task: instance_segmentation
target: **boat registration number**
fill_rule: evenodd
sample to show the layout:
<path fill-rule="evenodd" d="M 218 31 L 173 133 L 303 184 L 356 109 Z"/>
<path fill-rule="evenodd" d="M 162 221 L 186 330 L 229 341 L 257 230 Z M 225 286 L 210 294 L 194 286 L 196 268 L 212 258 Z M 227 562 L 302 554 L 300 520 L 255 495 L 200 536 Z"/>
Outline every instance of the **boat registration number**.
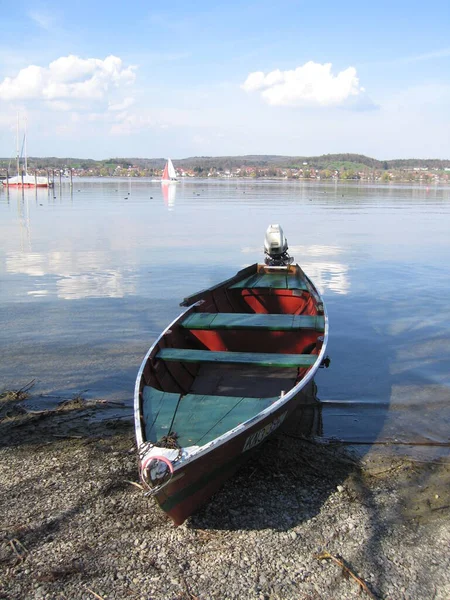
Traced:
<path fill-rule="evenodd" d="M 288 412 L 284 412 L 272 422 L 268 424 L 263 428 L 257 431 L 251 435 L 247 438 L 243 448 L 242 452 L 249 450 L 259 444 L 276 429 L 282 424 Z"/>

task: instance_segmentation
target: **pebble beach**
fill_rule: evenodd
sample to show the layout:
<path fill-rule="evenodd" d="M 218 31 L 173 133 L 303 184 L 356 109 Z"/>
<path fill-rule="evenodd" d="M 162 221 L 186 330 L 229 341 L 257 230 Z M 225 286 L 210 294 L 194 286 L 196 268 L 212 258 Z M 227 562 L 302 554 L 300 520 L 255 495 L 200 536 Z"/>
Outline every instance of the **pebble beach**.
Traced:
<path fill-rule="evenodd" d="M 377 451 L 359 458 L 338 444 L 324 444 L 280 434 L 264 443 L 256 460 L 242 469 L 209 503 L 180 527 L 175 527 L 151 498 L 145 498 L 138 484 L 137 460 L 131 419 L 95 419 L 102 407 L 80 403 L 57 410 L 31 414 L 25 411 L 4 412 L 0 424 L 0 599 L 11 600 L 33 599 L 64 600 L 206 600 L 211 599 L 302 600 L 374 598 L 389 600 L 448 600 L 450 596 L 450 469 L 447 460 L 419 461 Z"/>

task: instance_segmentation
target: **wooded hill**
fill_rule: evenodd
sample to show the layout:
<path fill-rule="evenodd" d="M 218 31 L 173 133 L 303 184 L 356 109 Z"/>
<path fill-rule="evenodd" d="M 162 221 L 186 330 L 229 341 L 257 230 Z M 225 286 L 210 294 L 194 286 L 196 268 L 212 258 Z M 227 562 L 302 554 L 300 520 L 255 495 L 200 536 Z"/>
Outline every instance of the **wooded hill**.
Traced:
<path fill-rule="evenodd" d="M 176 168 L 206 170 L 213 169 L 220 171 L 236 169 L 242 167 L 275 168 L 284 168 L 291 169 L 302 168 L 306 162 L 308 167 L 321 170 L 326 169 L 332 170 L 351 169 L 356 171 L 377 170 L 397 170 L 418 168 L 439 169 L 450 168 L 450 160 L 432 159 L 404 159 L 380 160 L 357 154 L 329 154 L 318 156 L 289 156 L 267 155 L 224 156 L 218 157 L 202 156 L 179 159 L 172 159 Z M 130 166 L 136 166 L 141 169 L 156 170 L 163 168 L 167 158 L 146 158 L 120 157 L 101 160 L 70 158 L 47 157 L 43 158 L 29 157 L 28 162 L 30 169 L 62 169 L 66 168 L 81 169 L 113 169 L 119 166 L 126 169 Z M 0 162 L 0 168 L 14 170 L 15 166 L 15 160 L 2 158 Z"/>

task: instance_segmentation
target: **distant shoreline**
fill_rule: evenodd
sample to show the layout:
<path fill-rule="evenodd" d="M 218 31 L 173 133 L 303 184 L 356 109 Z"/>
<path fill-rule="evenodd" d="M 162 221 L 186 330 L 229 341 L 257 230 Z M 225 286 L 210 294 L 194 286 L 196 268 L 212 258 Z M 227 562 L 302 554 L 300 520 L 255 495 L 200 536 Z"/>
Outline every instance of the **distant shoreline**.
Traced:
<path fill-rule="evenodd" d="M 202 156 L 172 160 L 179 179 L 194 177 L 205 179 L 211 178 L 252 180 L 263 179 L 271 180 L 370 181 L 374 182 L 435 183 L 446 183 L 450 181 L 450 159 L 402 159 L 380 160 L 358 154 L 329 154 L 318 156 L 289 156 L 267 155 L 225 156 L 220 157 Z M 43 157 L 45 158 L 28 157 L 29 173 L 46 174 L 55 180 L 64 177 L 104 177 L 161 178 L 167 158 L 110 158 L 102 160 L 71 158 Z M 0 162 L 0 178 L 15 173 L 16 167 L 13 160 L 2 158 Z"/>
<path fill-rule="evenodd" d="M 389 176 L 388 178 L 376 177 L 366 177 L 362 176 L 353 178 L 345 178 L 333 177 L 328 179 L 320 177 L 298 177 L 294 178 L 280 177 L 267 177 L 223 176 L 218 175 L 213 177 L 203 176 L 188 176 L 180 177 L 176 183 L 181 183 L 189 181 L 233 181 L 241 183 L 253 183 L 260 182 L 284 183 L 288 182 L 293 183 L 314 183 L 356 184 L 358 183 L 384 185 L 388 186 L 392 184 L 418 185 L 428 187 L 432 185 L 446 185 L 450 184 L 450 176 L 425 178 L 419 177 L 414 179 L 402 177 L 399 175 Z M 101 175 L 73 174 L 73 180 L 79 181 L 81 180 L 88 181 L 93 180 L 130 181 L 150 183 L 161 183 L 160 179 L 153 176 L 129 175 L 111 175 L 103 176 Z M 50 180 L 54 182 L 55 186 L 59 186 L 59 176 L 56 174 L 54 178 L 50 174 Z M 62 184 L 70 184 L 70 178 L 62 175 L 61 180 Z M 7 178 L 0 175 L 0 185 Z M 5 185 L 1 186 L 6 189 Z M 38 174 L 42 174 L 41 170 Z"/>

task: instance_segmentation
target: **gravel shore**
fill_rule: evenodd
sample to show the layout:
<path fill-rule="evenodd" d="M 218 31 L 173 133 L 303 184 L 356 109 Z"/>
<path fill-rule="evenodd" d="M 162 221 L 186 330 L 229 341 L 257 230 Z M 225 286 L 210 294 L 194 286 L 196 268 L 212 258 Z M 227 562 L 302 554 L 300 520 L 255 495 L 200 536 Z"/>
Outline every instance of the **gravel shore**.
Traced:
<path fill-rule="evenodd" d="M 359 460 L 342 448 L 292 438 L 281 434 L 265 443 L 256 462 L 245 467 L 210 503 L 178 528 L 133 483 L 137 483 L 137 464 L 131 419 L 95 420 L 96 406 L 81 405 L 37 415 L 19 414 L 0 419 L 0 599 L 122 600 L 295 599 L 299 600 L 380 598 L 394 600 L 448 600 L 450 596 L 450 465 L 442 459 L 424 463 L 373 452 Z M 343 560 L 350 572 L 345 572 L 335 560 Z"/>

